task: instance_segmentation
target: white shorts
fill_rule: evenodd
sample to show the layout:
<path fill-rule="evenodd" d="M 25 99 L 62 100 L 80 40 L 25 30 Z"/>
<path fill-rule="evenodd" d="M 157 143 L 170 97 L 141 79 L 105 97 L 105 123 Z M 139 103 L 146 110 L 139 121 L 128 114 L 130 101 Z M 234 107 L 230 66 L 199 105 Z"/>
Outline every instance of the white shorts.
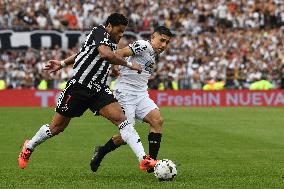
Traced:
<path fill-rule="evenodd" d="M 131 94 L 122 92 L 118 90 L 115 90 L 114 93 L 115 98 L 116 98 L 123 109 L 127 118 L 134 124 L 135 124 L 135 119 L 142 121 L 148 113 L 155 109 L 158 109 L 158 107 L 153 100 L 149 98 L 149 94 L 146 92 L 147 93 Z"/>

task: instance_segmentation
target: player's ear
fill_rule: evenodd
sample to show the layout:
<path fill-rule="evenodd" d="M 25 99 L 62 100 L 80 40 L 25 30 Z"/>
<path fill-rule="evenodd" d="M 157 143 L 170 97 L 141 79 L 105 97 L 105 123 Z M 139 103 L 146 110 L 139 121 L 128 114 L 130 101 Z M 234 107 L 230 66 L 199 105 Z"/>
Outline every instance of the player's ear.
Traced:
<path fill-rule="evenodd" d="M 110 31 L 111 31 L 113 27 L 112 26 L 109 22 L 108 25 L 106 27 L 107 30 Z"/>
<path fill-rule="evenodd" d="M 155 37 L 156 33 L 152 33 L 150 37 L 151 42 Z"/>

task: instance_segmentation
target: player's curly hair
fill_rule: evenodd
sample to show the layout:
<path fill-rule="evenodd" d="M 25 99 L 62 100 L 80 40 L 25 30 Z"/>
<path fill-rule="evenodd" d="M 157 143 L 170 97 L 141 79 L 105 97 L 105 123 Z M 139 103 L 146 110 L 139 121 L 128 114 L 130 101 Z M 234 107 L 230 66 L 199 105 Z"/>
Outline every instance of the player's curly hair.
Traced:
<path fill-rule="evenodd" d="M 160 34 L 163 34 L 170 37 L 173 37 L 174 35 L 170 30 L 170 29 L 164 26 L 159 26 L 155 28 L 153 33 L 157 33 L 156 32 Z"/>
<path fill-rule="evenodd" d="M 105 23 L 105 27 L 106 26 L 109 24 L 111 24 L 113 26 L 123 25 L 126 26 L 128 25 L 128 20 L 123 14 L 117 13 L 112 13 L 107 19 Z"/>

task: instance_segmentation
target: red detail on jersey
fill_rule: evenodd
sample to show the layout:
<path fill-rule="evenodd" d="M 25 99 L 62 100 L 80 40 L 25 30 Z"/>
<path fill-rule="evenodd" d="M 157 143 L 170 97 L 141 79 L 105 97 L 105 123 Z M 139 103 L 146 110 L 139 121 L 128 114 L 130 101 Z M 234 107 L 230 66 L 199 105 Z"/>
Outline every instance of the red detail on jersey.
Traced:
<path fill-rule="evenodd" d="M 70 94 L 69 96 L 68 94 L 67 99 L 65 103 L 68 104 L 69 99 L 70 100 L 72 96 Z"/>

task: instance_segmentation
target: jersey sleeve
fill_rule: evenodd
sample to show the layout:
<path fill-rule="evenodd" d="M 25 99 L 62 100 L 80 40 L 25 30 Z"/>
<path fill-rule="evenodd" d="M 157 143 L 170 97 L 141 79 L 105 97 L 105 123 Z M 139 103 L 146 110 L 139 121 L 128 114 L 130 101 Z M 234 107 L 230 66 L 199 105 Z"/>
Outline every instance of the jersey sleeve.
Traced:
<path fill-rule="evenodd" d="M 109 34 L 108 34 L 104 31 L 99 29 L 95 34 L 94 36 L 94 40 L 97 47 L 99 47 L 101 45 L 105 45 L 111 47 L 112 47 L 112 44 L 109 38 Z"/>
<path fill-rule="evenodd" d="M 138 40 L 131 44 L 129 44 L 129 47 L 132 51 L 134 55 L 139 55 L 146 51 L 148 47 L 147 48 L 147 44 L 146 41 L 142 40 Z"/>

